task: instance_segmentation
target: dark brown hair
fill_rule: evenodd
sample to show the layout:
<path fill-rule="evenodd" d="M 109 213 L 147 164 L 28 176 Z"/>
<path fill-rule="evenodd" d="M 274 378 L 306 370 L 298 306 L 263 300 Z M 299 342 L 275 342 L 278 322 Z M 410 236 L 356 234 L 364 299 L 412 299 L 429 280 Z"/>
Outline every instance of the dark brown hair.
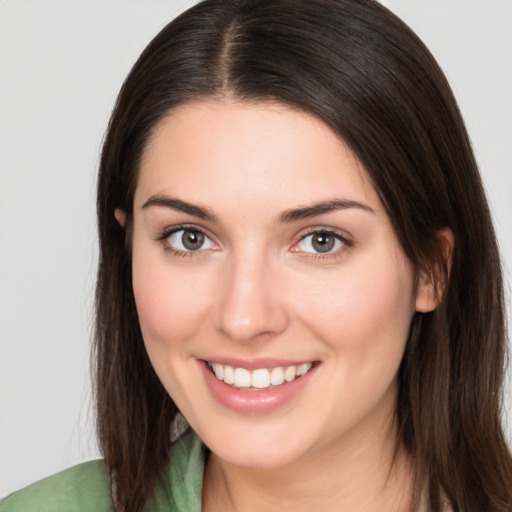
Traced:
<path fill-rule="evenodd" d="M 162 118 L 187 101 L 226 96 L 248 102 L 277 101 L 311 113 L 329 125 L 352 149 L 363 164 L 390 217 L 403 249 L 418 271 L 427 271 L 446 283 L 439 307 L 432 313 L 415 315 L 400 371 L 397 416 L 400 443 L 415 460 L 416 499 L 425 492 L 431 512 L 439 512 L 443 496 L 456 512 L 510 511 L 512 507 L 512 461 L 502 431 L 500 413 L 506 342 L 500 261 L 489 210 L 466 130 L 448 83 L 432 56 L 412 30 L 374 0 L 205 0 L 171 22 L 148 44 L 124 83 L 111 118 L 102 153 L 98 186 L 98 211 L 100 254 L 97 286 L 95 343 L 97 419 L 99 440 L 111 478 L 115 507 L 126 512 L 142 511 L 169 461 L 169 430 L 177 409 L 152 370 L 141 336 L 131 283 L 130 232 L 133 198 L 139 164 L 149 138 Z M 447 226 L 455 237 L 448 280 L 446 255 L 437 233 Z M 128 213 L 124 231 L 114 218 L 115 207 Z"/>

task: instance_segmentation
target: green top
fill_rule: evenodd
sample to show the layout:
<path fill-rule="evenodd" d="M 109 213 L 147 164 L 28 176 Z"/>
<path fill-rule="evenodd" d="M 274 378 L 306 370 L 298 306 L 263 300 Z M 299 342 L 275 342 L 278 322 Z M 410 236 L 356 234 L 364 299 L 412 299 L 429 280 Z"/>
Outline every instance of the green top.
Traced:
<path fill-rule="evenodd" d="M 101 461 L 97 460 L 78 465 L 37 482 L 10 495 L 0 502 L 0 512 L 113 512 L 110 494 L 110 484 L 106 469 Z M 171 462 L 166 471 L 162 485 L 158 488 L 148 508 L 148 512 L 201 512 L 201 503 L 202 481 L 204 469 L 204 459 L 201 440 L 190 430 L 173 445 Z"/>
<path fill-rule="evenodd" d="M 0 502 L 0 512 L 113 512 L 110 494 L 110 484 L 106 469 L 101 460 L 95 460 L 78 465 L 44 479 L 10 495 Z M 165 473 L 162 485 L 158 487 L 147 509 L 148 512 L 201 512 L 202 482 L 204 470 L 204 451 L 200 439 L 189 429 L 173 446 L 171 452 L 171 461 Z M 428 508 L 421 506 L 418 512 L 426 512 Z M 442 511 L 449 512 L 450 508 L 446 506 Z"/>

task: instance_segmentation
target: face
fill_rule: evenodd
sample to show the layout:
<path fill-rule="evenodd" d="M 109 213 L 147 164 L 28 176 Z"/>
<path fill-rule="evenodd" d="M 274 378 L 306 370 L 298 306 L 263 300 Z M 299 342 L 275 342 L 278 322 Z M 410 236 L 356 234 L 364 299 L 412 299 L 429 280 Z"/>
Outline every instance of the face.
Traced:
<path fill-rule="evenodd" d="M 375 439 L 393 417 L 397 388 L 397 372 L 404 350 L 411 319 L 420 299 L 414 285 L 414 270 L 402 252 L 388 218 L 360 163 L 342 141 L 321 121 L 310 115 L 276 104 L 249 104 L 213 100 L 183 105 L 164 120 L 151 139 L 142 163 L 134 200 L 133 284 L 139 319 L 147 351 L 160 380 L 198 435 L 217 456 L 231 464 L 253 467 L 276 467 L 364 440 Z"/>

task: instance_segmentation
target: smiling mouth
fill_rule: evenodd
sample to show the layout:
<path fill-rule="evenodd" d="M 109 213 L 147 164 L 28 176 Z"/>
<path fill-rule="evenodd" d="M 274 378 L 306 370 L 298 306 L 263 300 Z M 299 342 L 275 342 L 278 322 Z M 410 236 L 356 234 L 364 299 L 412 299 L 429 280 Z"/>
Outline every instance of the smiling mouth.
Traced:
<path fill-rule="evenodd" d="M 254 391 L 269 390 L 281 385 L 291 382 L 303 376 L 313 368 L 314 362 L 300 364 L 282 367 L 275 367 L 270 369 L 264 368 L 258 369 L 251 371 L 244 368 L 239 368 L 212 362 L 206 360 L 206 364 L 217 379 L 234 388 L 249 391 Z"/>

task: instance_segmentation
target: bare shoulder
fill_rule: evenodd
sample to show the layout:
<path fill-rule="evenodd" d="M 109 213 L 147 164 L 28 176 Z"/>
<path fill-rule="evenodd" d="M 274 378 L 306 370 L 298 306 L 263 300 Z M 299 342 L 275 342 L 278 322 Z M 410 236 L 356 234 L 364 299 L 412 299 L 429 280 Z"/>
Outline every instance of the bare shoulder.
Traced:
<path fill-rule="evenodd" d="M 8 496 L 0 502 L 0 512 L 109 512 L 113 510 L 110 498 L 110 487 L 108 475 L 102 461 L 96 460 L 80 464 L 39 481 Z"/>

